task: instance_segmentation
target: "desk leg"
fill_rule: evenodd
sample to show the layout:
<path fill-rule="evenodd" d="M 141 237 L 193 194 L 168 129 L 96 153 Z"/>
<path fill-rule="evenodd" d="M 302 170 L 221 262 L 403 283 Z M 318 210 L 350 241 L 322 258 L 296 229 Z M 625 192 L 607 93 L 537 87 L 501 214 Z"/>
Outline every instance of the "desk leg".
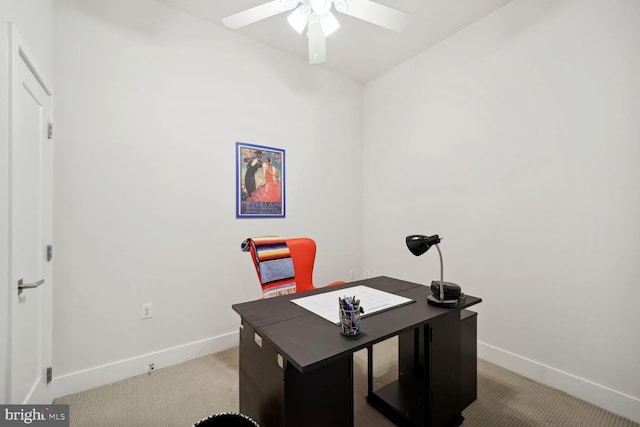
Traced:
<path fill-rule="evenodd" d="M 277 363 L 277 354 L 274 348 L 266 341 L 262 341 L 260 346 L 255 339 L 255 331 L 249 324 L 244 324 L 240 331 L 239 360 L 239 406 L 240 412 L 254 419 L 263 427 L 272 427 L 284 426 L 284 410 L 285 406 L 284 393 L 284 371 Z"/>
<path fill-rule="evenodd" d="M 367 402 L 392 421 L 395 425 L 403 427 L 425 426 L 425 414 L 427 413 L 428 393 L 424 388 L 428 381 L 425 370 L 424 326 L 420 326 L 398 336 L 398 380 L 390 383 L 373 392 L 371 385 L 372 381 L 373 351 L 369 351 L 368 364 L 369 388 L 368 386 Z"/>
<path fill-rule="evenodd" d="M 460 425 L 464 420 L 462 416 L 463 405 L 461 379 L 461 335 L 460 312 L 453 309 L 449 314 L 439 317 L 430 323 L 430 328 L 425 328 L 426 332 L 430 332 L 430 339 L 424 339 L 428 342 L 429 354 L 430 400 L 430 426 L 439 427 Z"/>
<path fill-rule="evenodd" d="M 285 373 L 285 399 L 286 427 L 354 427 L 353 374 L 353 356 L 349 355 L 328 364 L 302 374 L 291 365 L 287 366 Z"/>
<path fill-rule="evenodd" d="M 367 394 L 368 396 L 373 394 L 373 346 L 369 346 L 367 349 Z"/>
<path fill-rule="evenodd" d="M 304 373 L 300 372 L 284 359 L 279 366 L 277 350 L 264 339 L 259 346 L 255 339 L 255 332 L 247 323 L 240 329 L 240 361 L 239 378 L 240 412 L 254 419 L 263 427 L 353 427 L 354 423 L 353 411 L 354 407 L 353 394 L 353 356 L 349 355 Z"/>
<path fill-rule="evenodd" d="M 462 393 L 462 404 L 465 409 L 467 407 L 477 399 L 477 313 L 469 310 L 461 310 L 461 351 Z"/>
<path fill-rule="evenodd" d="M 412 427 L 417 426 L 440 427 L 460 426 L 464 419 L 462 415 L 463 404 L 461 380 L 461 330 L 459 310 L 452 310 L 427 324 L 406 332 L 399 335 L 398 380 L 375 391 L 369 386 L 367 401 L 398 426 Z M 371 353 L 368 358 L 369 365 L 374 364 Z M 371 369 L 367 375 L 372 376 Z"/>

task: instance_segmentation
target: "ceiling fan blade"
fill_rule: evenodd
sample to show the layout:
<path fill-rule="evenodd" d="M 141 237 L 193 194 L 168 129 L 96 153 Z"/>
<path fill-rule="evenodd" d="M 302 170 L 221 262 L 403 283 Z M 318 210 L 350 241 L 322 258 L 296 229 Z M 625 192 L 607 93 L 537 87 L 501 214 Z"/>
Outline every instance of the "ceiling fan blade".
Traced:
<path fill-rule="evenodd" d="M 223 24 L 227 27 L 234 30 L 289 10 L 283 4 L 280 0 L 273 0 L 271 1 L 229 16 L 222 19 Z"/>
<path fill-rule="evenodd" d="M 374 24 L 393 31 L 400 32 L 404 30 L 409 23 L 410 19 L 410 15 L 402 11 L 368 0 L 351 0 L 347 10 L 341 11 L 343 13 L 354 17 Z"/>
<path fill-rule="evenodd" d="M 319 64 L 325 62 L 326 58 L 326 39 L 320 22 L 316 20 L 308 22 L 308 35 L 309 57 L 309 64 Z"/>

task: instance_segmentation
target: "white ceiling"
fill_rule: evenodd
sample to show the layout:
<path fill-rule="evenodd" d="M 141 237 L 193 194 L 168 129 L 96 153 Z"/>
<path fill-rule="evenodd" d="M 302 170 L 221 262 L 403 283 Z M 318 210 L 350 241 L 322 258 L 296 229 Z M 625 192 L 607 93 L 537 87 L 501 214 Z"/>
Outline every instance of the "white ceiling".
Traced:
<path fill-rule="evenodd" d="M 335 14 L 342 27 L 327 38 L 327 61 L 320 65 L 308 65 L 325 67 L 358 82 L 367 82 L 506 4 L 513 0 L 374 0 L 377 2 L 411 14 L 411 23 L 402 33 L 397 33 L 337 12 Z M 298 57 L 308 62 L 308 49 L 306 37 L 297 33 L 291 28 L 286 20 L 288 13 L 283 13 L 236 30 L 231 30 Z M 186 12 L 222 26 L 222 18 L 269 1 L 270 0 L 159 0 Z"/>

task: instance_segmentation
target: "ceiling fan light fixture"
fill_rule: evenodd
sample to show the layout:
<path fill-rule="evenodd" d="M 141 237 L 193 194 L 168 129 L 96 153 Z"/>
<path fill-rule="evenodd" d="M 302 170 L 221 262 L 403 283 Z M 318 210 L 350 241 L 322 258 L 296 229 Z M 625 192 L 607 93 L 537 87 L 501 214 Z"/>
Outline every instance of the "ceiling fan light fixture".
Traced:
<path fill-rule="evenodd" d="M 280 2 L 282 6 L 285 10 L 292 10 L 298 6 L 301 2 L 301 0 L 280 0 Z"/>
<path fill-rule="evenodd" d="M 336 31 L 340 26 L 339 22 L 331 12 L 333 6 L 339 12 L 393 31 L 400 32 L 405 29 L 409 22 L 409 14 L 372 0 L 264 0 L 264 3 L 223 18 L 222 23 L 228 28 L 235 30 L 282 13 L 290 11 L 287 21 L 300 35 L 306 30 L 309 48 L 309 63 L 314 64 L 319 64 L 326 61 L 326 37 Z"/>
<path fill-rule="evenodd" d="M 309 5 L 315 14 L 319 15 L 323 15 L 328 14 L 330 10 L 332 5 L 332 0 L 308 0 Z"/>
<path fill-rule="evenodd" d="M 344 13 L 348 12 L 349 8 L 349 4 L 351 0 L 334 0 L 334 5 L 336 10 L 342 13 Z"/>
<path fill-rule="evenodd" d="M 308 20 L 310 11 L 307 5 L 303 4 L 292 12 L 287 18 L 287 20 L 293 29 L 301 35 L 307 25 Z"/>
<path fill-rule="evenodd" d="M 321 25 L 324 36 L 328 36 L 333 33 L 340 28 L 340 24 L 334 15 L 330 12 L 326 14 L 319 16 L 319 21 Z"/>

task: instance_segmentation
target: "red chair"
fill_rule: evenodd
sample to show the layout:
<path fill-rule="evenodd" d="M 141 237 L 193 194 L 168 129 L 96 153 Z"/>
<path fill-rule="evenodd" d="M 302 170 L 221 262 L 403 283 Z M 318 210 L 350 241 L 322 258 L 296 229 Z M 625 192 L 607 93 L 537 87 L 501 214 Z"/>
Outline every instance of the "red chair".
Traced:
<path fill-rule="evenodd" d="M 291 238 L 285 239 L 290 252 L 294 268 L 296 288 L 296 292 L 303 292 L 301 291 L 316 289 L 316 287 L 313 283 L 313 273 L 316 251 L 316 244 L 314 240 L 309 238 Z M 253 245 L 250 248 L 251 256 L 259 279 L 259 268 L 255 251 Z M 346 283 L 343 281 L 335 281 L 326 286 L 332 286 Z"/>

